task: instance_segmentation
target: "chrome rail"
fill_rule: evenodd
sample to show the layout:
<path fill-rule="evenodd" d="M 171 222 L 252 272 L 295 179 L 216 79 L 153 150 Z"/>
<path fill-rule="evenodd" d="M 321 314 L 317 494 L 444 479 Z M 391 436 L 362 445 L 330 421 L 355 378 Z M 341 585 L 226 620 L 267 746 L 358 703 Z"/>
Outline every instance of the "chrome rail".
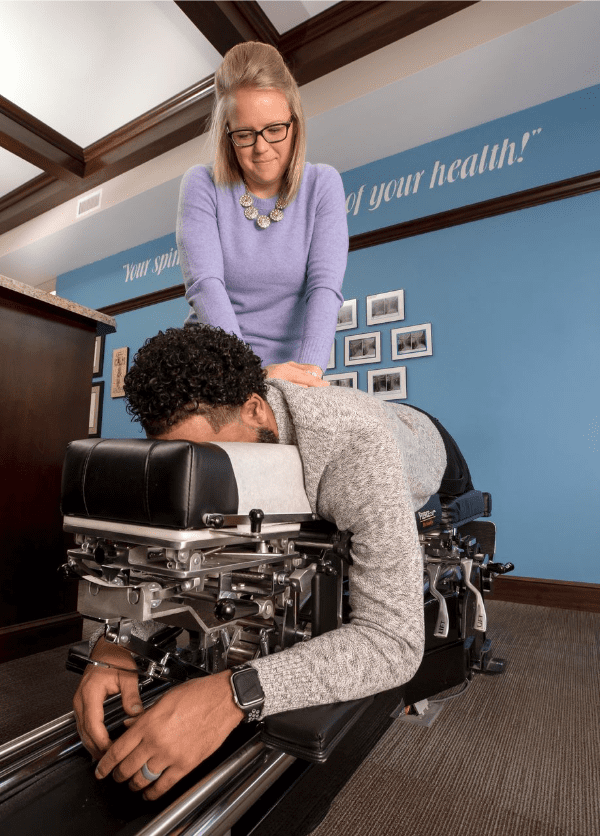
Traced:
<path fill-rule="evenodd" d="M 251 778 L 265 771 L 265 756 L 272 751 L 262 742 L 258 734 L 185 793 L 138 832 L 135 836 L 173 836 L 184 833 L 195 833 L 197 815 L 202 815 L 207 806 L 212 800 L 214 806 L 208 810 L 206 815 L 211 815 L 214 808 L 221 806 L 221 796 L 215 801 L 216 793 L 225 791 L 225 798 L 228 799 L 237 793 L 249 774 Z M 277 751 L 277 755 L 284 754 Z"/>
<path fill-rule="evenodd" d="M 39 774 L 82 749 L 83 747 L 77 731 L 74 713 L 70 712 L 4 745 L 0 750 L 0 803 L 35 780 Z M 127 716 L 122 709 L 120 695 L 105 700 L 105 724 L 109 732 L 119 727 Z M 170 687 L 170 683 L 162 683 L 150 692 L 141 696 L 143 705 L 147 708 L 157 700 L 161 694 Z"/>
<path fill-rule="evenodd" d="M 224 836 L 239 819 L 290 766 L 297 757 L 275 749 L 268 749 L 262 757 L 258 766 L 252 770 L 246 770 L 244 774 L 239 776 L 239 781 L 221 796 L 217 801 L 186 829 L 171 836 Z"/>

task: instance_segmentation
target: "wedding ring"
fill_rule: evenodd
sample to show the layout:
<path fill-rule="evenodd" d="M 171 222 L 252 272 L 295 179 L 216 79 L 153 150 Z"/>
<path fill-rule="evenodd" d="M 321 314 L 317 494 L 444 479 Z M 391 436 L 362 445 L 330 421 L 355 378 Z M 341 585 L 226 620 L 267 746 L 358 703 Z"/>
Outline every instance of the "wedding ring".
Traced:
<path fill-rule="evenodd" d="M 143 777 L 147 780 L 151 782 L 158 780 L 162 774 L 163 770 L 157 773 L 152 772 L 148 767 L 147 763 L 144 763 L 141 770 Z"/>

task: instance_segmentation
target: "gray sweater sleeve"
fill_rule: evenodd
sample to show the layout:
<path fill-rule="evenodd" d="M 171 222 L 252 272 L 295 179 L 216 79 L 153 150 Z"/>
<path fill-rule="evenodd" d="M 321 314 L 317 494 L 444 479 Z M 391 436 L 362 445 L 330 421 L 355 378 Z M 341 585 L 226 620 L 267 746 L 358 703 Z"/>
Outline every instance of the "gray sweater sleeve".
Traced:
<path fill-rule="evenodd" d="M 318 510 L 321 515 L 334 521 L 339 528 L 353 530 L 352 549 L 353 565 L 349 572 L 352 615 L 350 624 L 272 656 L 254 660 L 266 697 L 263 715 L 314 705 L 359 698 L 397 686 L 409 680 L 419 667 L 424 645 L 423 610 L 423 569 L 412 500 L 402 455 L 391 433 L 385 430 L 385 422 L 375 428 L 369 420 L 356 420 L 353 424 L 338 415 L 335 420 L 339 430 L 329 436 L 329 460 L 319 480 Z M 319 450 L 323 453 L 323 434 L 322 427 L 314 430 L 315 463 L 319 461 Z M 307 482 L 314 478 L 305 452 L 303 458 Z M 311 446 L 307 427 L 304 431 L 296 425 L 307 447 Z"/>

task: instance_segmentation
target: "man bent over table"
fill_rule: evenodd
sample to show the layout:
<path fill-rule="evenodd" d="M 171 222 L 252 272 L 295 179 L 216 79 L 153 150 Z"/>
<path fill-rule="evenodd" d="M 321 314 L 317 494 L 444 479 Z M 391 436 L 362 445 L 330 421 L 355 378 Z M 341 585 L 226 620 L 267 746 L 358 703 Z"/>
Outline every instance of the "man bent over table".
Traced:
<path fill-rule="evenodd" d="M 414 513 L 455 476 L 462 478 L 461 492 L 472 487 L 464 459 L 440 423 L 414 407 L 383 402 L 358 390 L 335 387 L 304 388 L 280 379 L 265 379 L 260 360 L 243 341 L 215 327 L 195 325 L 161 332 L 142 347 L 124 381 L 129 411 L 152 439 L 204 442 L 259 442 L 297 445 L 303 465 L 305 488 L 313 512 L 353 533 L 349 574 L 351 616 L 349 624 L 274 654 L 251 661 L 264 695 L 261 716 L 304 707 L 360 698 L 409 682 L 418 669 L 424 649 L 423 603 L 423 566 Z M 75 696 L 74 706 L 82 741 L 98 762 L 96 774 L 100 779 L 110 774 L 155 800 L 215 750 L 246 715 L 234 701 L 229 670 L 176 685 L 146 712 L 140 704 L 136 674 L 89 665 Z M 103 722 L 103 700 L 121 691 L 128 730 L 112 744 Z M 92 658 L 120 667 L 135 667 L 130 652 L 101 638 L 94 647 Z M 139 622 L 132 632 L 147 639 L 159 625 Z"/>

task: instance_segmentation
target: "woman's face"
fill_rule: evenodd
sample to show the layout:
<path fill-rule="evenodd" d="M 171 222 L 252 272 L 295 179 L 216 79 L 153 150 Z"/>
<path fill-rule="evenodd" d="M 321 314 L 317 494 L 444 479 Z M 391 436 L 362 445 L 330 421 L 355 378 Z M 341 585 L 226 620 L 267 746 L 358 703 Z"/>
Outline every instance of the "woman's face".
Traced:
<path fill-rule="evenodd" d="M 258 136 L 255 145 L 241 148 L 233 145 L 236 156 L 249 189 L 258 197 L 271 197 L 279 192 L 283 176 L 291 159 L 294 131 L 293 122 L 284 141 L 272 144 L 268 143 L 263 136 Z M 280 90 L 272 89 L 245 88 L 238 91 L 235 96 L 235 105 L 228 126 L 230 131 L 248 128 L 258 131 L 270 125 L 290 121 L 291 113 L 286 97 Z"/>

